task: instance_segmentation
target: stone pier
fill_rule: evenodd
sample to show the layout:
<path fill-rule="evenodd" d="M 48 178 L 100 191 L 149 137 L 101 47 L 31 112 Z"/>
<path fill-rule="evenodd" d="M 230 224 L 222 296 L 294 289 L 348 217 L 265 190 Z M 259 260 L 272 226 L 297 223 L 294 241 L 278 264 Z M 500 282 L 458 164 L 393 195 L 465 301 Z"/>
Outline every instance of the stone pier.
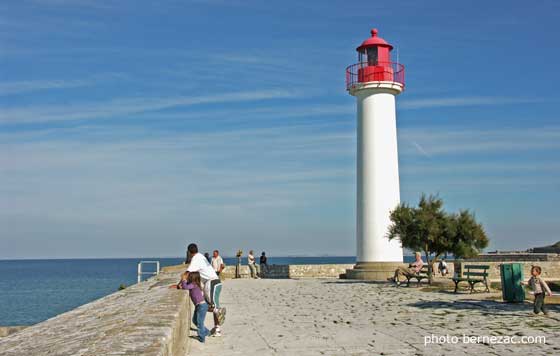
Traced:
<path fill-rule="evenodd" d="M 0 356 L 106 356 L 110 355 L 181 356 L 186 355 L 190 339 L 189 335 L 191 308 L 188 292 L 174 289 L 167 289 L 168 285 L 177 281 L 177 273 L 164 273 L 147 281 L 130 287 L 35 325 L 26 328 L 18 332 L 0 339 Z M 30 290 L 29 293 L 40 293 L 40 290 Z"/>
<path fill-rule="evenodd" d="M 427 286 L 397 288 L 391 283 L 337 279 L 350 265 L 274 266 L 271 270 L 271 279 L 225 279 L 221 304 L 228 309 L 222 337 L 209 337 L 204 345 L 195 340 L 196 331 L 190 328 L 191 304 L 187 292 L 167 287 L 177 281 L 185 265 L 164 268 L 160 275 L 0 339 L 0 356 L 103 356 L 107 355 L 170 356 L 227 356 L 350 355 L 358 356 L 375 355 L 545 355 L 560 354 L 560 309 L 557 297 L 548 298 L 550 316 L 532 316 L 531 296 L 525 303 L 517 304 L 502 303 L 500 292 L 468 294 L 435 289 Z M 212 327 L 212 316 L 208 313 L 206 325 Z M 235 266 L 229 266 L 225 278 Z M 472 337 L 480 338 L 480 342 L 472 342 Z M 505 337 L 514 342 L 503 342 Z"/>

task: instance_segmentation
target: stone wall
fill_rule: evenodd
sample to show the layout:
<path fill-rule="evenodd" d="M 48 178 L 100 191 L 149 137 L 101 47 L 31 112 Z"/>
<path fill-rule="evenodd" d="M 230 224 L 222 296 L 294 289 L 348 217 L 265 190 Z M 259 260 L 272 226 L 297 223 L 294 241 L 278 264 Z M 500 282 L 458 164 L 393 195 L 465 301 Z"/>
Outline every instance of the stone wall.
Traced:
<path fill-rule="evenodd" d="M 553 253 L 543 253 L 512 252 L 508 253 L 493 253 L 481 254 L 476 257 L 467 259 L 467 261 L 484 261 L 507 262 L 525 262 L 556 261 L 560 261 L 560 255 Z"/>
<path fill-rule="evenodd" d="M 354 264 L 324 264 L 320 265 L 269 265 L 267 270 L 264 270 L 262 276 L 266 278 L 280 279 L 285 278 L 338 278 L 341 274 L 345 273 L 347 268 L 352 268 Z M 226 266 L 226 267 L 220 276 L 224 279 L 230 279 L 235 277 L 235 266 Z M 250 278 L 250 273 L 247 265 L 241 265 L 241 278 Z"/>
<path fill-rule="evenodd" d="M 175 355 L 186 355 L 189 339 L 191 304 L 186 291 L 169 289 L 168 285 L 178 280 L 178 273 L 163 273 L 158 276 L 105 297 L 0 339 L 0 355 L 7 356 L 66 356 L 70 355 L 93 356 L 118 355 L 168 356 Z"/>
<path fill-rule="evenodd" d="M 505 260 L 501 261 L 487 261 L 477 258 L 476 260 L 472 259 L 466 260 L 459 260 L 454 262 L 455 269 L 461 277 L 464 270 L 464 265 L 490 265 L 489 274 L 489 281 L 501 281 L 500 272 L 500 264 L 505 263 L 521 263 L 523 266 L 524 279 L 528 279 L 529 278 L 532 265 L 539 265 L 542 269 L 542 277 L 547 280 L 560 280 L 560 261 L 521 261 L 517 260 L 509 261 Z"/>

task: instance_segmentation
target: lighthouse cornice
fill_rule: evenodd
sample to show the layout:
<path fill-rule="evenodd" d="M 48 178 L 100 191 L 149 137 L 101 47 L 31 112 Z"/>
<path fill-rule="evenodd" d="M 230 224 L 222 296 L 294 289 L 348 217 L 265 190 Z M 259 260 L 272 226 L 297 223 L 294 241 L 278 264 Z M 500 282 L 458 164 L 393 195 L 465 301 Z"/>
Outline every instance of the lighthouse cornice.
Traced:
<path fill-rule="evenodd" d="M 398 82 L 390 81 L 373 81 L 369 82 L 365 82 L 355 83 L 347 88 L 349 94 L 354 96 L 375 94 L 378 93 L 387 93 L 391 94 L 396 95 L 400 94 L 404 89 L 404 85 Z"/>
<path fill-rule="evenodd" d="M 367 62 L 361 62 L 351 65 L 346 68 L 346 88 L 352 96 L 357 92 L 368 89 L 389 90 L 394 94 L 400 94 L 405 89 L 405 69 L 402 64 L 394 62 L 381 62 L 377 61 L 373 63 Z"/>

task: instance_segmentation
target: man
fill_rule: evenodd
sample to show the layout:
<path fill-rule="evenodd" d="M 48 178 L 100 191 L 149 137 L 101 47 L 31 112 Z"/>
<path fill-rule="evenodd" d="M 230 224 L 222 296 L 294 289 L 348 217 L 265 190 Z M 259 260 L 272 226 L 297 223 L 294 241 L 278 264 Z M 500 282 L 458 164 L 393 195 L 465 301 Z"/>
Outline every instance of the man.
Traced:
<path fill-rule="evenodd" d="M 266 274 L 264 273 L 268 273 L 268 269 L 267 258 L 265 252 L 263 251 L 260 257 L 260 261 L 261 277 L 262 277 Z"/>
<path fill-rule="evenodd" d="M 442 276 L 443 276 L 447 275 L 448 271 L 448 267 L 446 262 L 445 259 L 441 259 L 438 265 L 438 269 L 441 275 Z"/>
<path fill-rule="evenodd" d="M 225 267 L 224 262 L 222 258 L 219 254 L 219 250 L 214 250 L 213 252 L 213 256 L 211 262 L 211 264 L 214 270 L 218 276 L 219 277 L 222 271 Z"/>
<path fill-rule="evenodd" d="M 212 336 L 221 336 L 220 324 L 221 326 L 225 320 L 226 309 L 220 307 L 219 299 L 222 287 L 220 279 L 206 258 L 202 254 L 198 252 L 198 248 L 196 244 L 190 243 L 187 249 L 188 260 L 191 261 L 186 272 L 199 272 L 203 286 L 203 291 L 205 295 L 205 298 L 213 312 L 215 326 L 212 330 Z"/>
<path fill-rule="evenodd" d="M 248 265 L 250 272 L 250 277 L 255 279 L 259 279 L 257 266 L 256 263 L 256 259 L 255 259 L 253 250 L 250 250 L 248 254 Z"/>
<path fill-rule="evenodd" d="M 421 253 L 416 251 L 415 256 L 415 262 L 409 264 L 408 268 L 400 267 L 395 270 L 395 272 L 394 276 L 392 280 L 397 284 L 397 287 L 401 283 L 399 279 L 400 276 L 411 276 L 420 272 L 424 263 L 423 262 L 421 258 Z M 390 277 L 389 280 L 391 280 Z"/>

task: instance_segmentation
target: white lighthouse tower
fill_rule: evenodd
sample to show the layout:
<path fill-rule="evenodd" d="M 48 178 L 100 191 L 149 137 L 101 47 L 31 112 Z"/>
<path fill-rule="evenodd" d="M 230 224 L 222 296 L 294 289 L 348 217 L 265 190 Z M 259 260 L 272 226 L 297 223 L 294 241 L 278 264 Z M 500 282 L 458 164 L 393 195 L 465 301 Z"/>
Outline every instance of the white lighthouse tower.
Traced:
<path fill-rule="evenodd" d="M 400 241 L 387 239 L 388 228 L 390 224 L 390 213 L 400 202 L 395 100 L 397 95 L 404 91 L 404 66 L 391 61 L 391 52 L 394 47 L 378 36 L 378 30 L 372 29 L 370 38 L 366 39 L 357 49 L 359 62 L 346 68 L 346 83 L 348 92 L 357 99 L 357 252 L 357 265 L 352 269 L 347 271 L 347 278 L 383 280 L 390 276 L 403 261 L 403 252 Z"/>

